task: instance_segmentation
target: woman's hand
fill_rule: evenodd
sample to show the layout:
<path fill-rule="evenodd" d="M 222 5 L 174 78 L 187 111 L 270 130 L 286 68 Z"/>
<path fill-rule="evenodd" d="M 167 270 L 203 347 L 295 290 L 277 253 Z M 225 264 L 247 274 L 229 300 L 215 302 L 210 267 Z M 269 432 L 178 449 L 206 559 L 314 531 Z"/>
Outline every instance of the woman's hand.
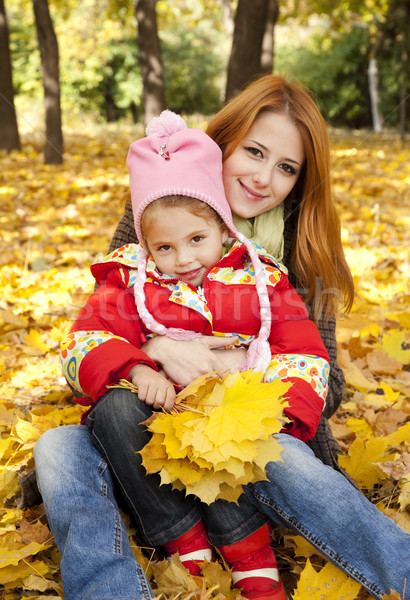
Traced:
<path fill-rule="evenodd" d="M 238 372 L 242 366 L 245 361 L 246 357 L 246 348 L 235 348 L 233 349 L 225 350 L 213 349 L 212 352 L 218 355 L 225 366 L 225 369 L 230 371 L 232 373 Z"/>
<path fill-rule="evenodd" d="M 176 384 L 187 385 L 202 375 L 215 371 L 225 371 L 231 367 L 226 364 L 223 359 L 224 352 L 215 350 L 235 343 L 238 337 L 223 337 L 205 336 L 189 341 L 177 341 L 164 336 L 156 336 L 144 344 L 141 349 L 153 360 L 161 366 L 167 377 Z"/>
<path fill-rule="evenodd" d="M 153 407 L 154 409 L 163 408 L 166 410 L 172 409 L 175 400 L 176 394 L 173 384 L 162 375 L 147 365 L 141 364 L 137 364 L 130 369 L 129 376 L 133 384 L 138 387 L 138 398 L 146 404 Z"/>

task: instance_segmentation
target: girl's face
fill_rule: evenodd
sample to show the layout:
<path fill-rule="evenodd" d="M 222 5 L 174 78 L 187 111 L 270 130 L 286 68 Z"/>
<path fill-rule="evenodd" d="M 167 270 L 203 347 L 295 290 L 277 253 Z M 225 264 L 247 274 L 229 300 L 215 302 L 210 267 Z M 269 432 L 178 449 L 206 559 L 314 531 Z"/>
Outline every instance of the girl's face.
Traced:
<path fill-rule="evenodd" d="M 144 224 L 145 238 L 148 249 L 158 268 L 162 273 L 185 281 L 194 286 L 200 286 L 208 269 L 222 258 L 223 245 L 228 238 L 228 230 L 222 230 L 220 225 L 215 221 L 195 215 L 182 207 L 169 207 L 160 209 L 153 208 Z"/>
<path fill-rule="evenodd" d="M 301 135 L 296 127 L 285 114 L 263 112 L 255 121 L 245 136 L 229 157 L 224 161 L 223 170 L 223 178 L 226 195 L 231 208 L 236 215 L 246 218 L 254 217 L 263 213 L 280 204 L 288 195 L 296 183 L 305 159 L 305 153 Z"/>

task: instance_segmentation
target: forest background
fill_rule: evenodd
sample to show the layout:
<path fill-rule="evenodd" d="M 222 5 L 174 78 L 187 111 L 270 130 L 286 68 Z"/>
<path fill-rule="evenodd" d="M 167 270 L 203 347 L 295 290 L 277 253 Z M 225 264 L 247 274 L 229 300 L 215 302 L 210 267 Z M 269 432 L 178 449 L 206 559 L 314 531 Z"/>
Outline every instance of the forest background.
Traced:
<path fill-rule="evenodd" d="M 21 479 L 33 469 L 32 447 L 42 432 L 51 427 L 79 422 L 81 412 L 62 377 L 58 357 L 59 343 L 93 285 L 88 265 L 104 255 L 121 213 L 128 184 L 125 159 L 129 144 L 144 133 L 143 124 L 152 109 L 147 102 L 136 8 L 153 9 L 162 65 L 163 85 L 155 101 L 186 116 L 190 125 L 205 128 L 207 119 L 241 83 L 234 78 L 271 70 L 311 87 L 329 126 L 332 149 L 332 181 L 346 255 L 355 279 L 357 295 L 351 315 L 338 318 L 339 361 L 348 380 L 344 400 L 330 424 L 343 449 L 341 463 L 375 505 L 410 532 L 410 365 L 410 323 L 408 280 L 408 211 L 410 182 L 407 102 L 410 7 L 404 0 L 357 0 L 350 2 L 323 0 L 239 0 L 172 0 L 101 1 L 6 0 L 8 30 L 4 29 L 5 4 L 0 2 L 0 157 L 0 288 L 0 529 L 0 593 L 8 600 L 20 598 L 62 598 L 58 556 L 41 504 L 25 505 L 22 495 Z M 278 530 L 274 541 L 284 581 L 294 600 L 307 598 L 307 586 L 315 587 L 312 599 L 369 598 L 367 593 L 320 557 L 308 544 L 288 530 Z M 217 566 L 206 571 L 203 578 L 190 578 L 176 565 L 163 564 L 154 553 L 142 551 L 130 528 L 134 549 L 157 594 L 195 598 L 233 597 L 229 572 Z M 48 9 L 59 50 L 57 94 L 47 77 L 47 56 L 40 55 L 34 10 Z M 55 106 L 57 97 L 61 116 L 61 149 L 47 156 L 51 104 Z M 2 88 L 7 76 L 3 42 L 7 38 L 13 102 Z M 17 137 L 10 148 L 7 125 L 11 109 L 16 118 Z M 264 24 L 258 35 L 263 38 L 258 48 L 251 45 L 257 25 L 249 32 L 243 24 Z M 268 47 L 264 45 L 269 23 Z"/>

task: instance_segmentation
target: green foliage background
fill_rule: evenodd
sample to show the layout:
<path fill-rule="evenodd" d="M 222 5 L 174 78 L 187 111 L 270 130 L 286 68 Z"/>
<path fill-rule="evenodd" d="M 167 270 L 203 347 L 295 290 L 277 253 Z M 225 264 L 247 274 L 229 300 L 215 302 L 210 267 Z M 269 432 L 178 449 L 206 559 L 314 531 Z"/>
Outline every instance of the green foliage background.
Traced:
<path fill-rule="evenodd" d="M 276 44 L 276 68 L 278 72 L 301 82 L 313 91 L 318 98 L 325 117 L 332 125 L 358 128 L 371 126 L 371 117 L 367 75 L 371 40 L 371 32 L 364 26 L 355 25 L 345 31 L 334 32 L 314 31 L 303 45 L 294 44 L 290 41 L 285 44 Z M 399 110 L 401 77 L 400 70 L 400 49 L 390 41 L 378 62 L 380 91 L 380 112 L 385 119 L 385 127 L 396 127 L 399 121 Z M 289 36 L 288 40 L 294 40 L 295 36 Z M 408 73 L 410 77 L 410 62 Z"/>
<path fill-rule="evenodd" d="M 93 0 L 71 1 L 49 0 L 60 49 L 61 91 L 64 120 L 86 113 L 96 121 L 140 120 L 142 97 L 142 84 L 138 62 L 137 30 L 131 2 L 123 0 Z M 371 118 L 367 74 L 371 37 L 374 32 L 366 19 L 345 21 L 342 26 L 313 26 L 291 18 L 282 8 L 288 1 L 280 3 L 282 13 L 281 26 L 276 28 L 275 71 L 304 84 L 315 93 L 325 116 L 331 125 L 350 127 L 371 127 Z M 220 3 L 215 0 L 180 0 L 173 2 L 159 1 L 157 5 L 158 23 L 164 62 L 167 106 L 172 110 L 186 114 L 211 115 L 223 104 L 226 68 L 230 50 L 230 39 L 225 30 Z M 37 102 L 41 107 L 42 95 L 40 61 L 31 3 L 27 0 L 15 0 L 6 6 L 10 33 L 16 101 Z M 397 126 L 399 115 L 397 108 L 400 100 L 400 49 L 393 32 L 389 33 L 379 65 L 381 113 L 386 119 L 386 127 Z"/>

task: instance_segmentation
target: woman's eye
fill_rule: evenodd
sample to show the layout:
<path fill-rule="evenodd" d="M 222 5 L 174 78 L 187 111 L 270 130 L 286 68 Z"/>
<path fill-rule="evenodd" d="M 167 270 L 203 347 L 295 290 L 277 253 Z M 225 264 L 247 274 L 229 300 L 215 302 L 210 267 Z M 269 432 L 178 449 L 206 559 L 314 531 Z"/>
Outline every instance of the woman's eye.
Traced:
<path fill-rule="evenodd" d="M 261 157 L 263 156 L 261 151 L 259 148 L 253 147 L 245 147 L 245 150 L 248 152 L 253 156 L 257 157 Z"/>
<path fill-rule="evenodd" d="M 169 250 L 172 247 L 169 245 L 163 245 L 159 247 L 158 246 L 157 251 L 161 252 L 165 252 Z"/>
<path fill-rule="evenodd" d="M 295 175 L 297 172 L 295 168 L 287 163 L 282 163 L 280 166 L 281 169 L 287 174 L 291 175 Z"/>
<path fill-rule="evenodd" d="M 197 235 L 192 238 L 192 242 L 193 241 L 197 243 L 203 240 L 204 238 L 205 237 L 201 235 Z"/>

